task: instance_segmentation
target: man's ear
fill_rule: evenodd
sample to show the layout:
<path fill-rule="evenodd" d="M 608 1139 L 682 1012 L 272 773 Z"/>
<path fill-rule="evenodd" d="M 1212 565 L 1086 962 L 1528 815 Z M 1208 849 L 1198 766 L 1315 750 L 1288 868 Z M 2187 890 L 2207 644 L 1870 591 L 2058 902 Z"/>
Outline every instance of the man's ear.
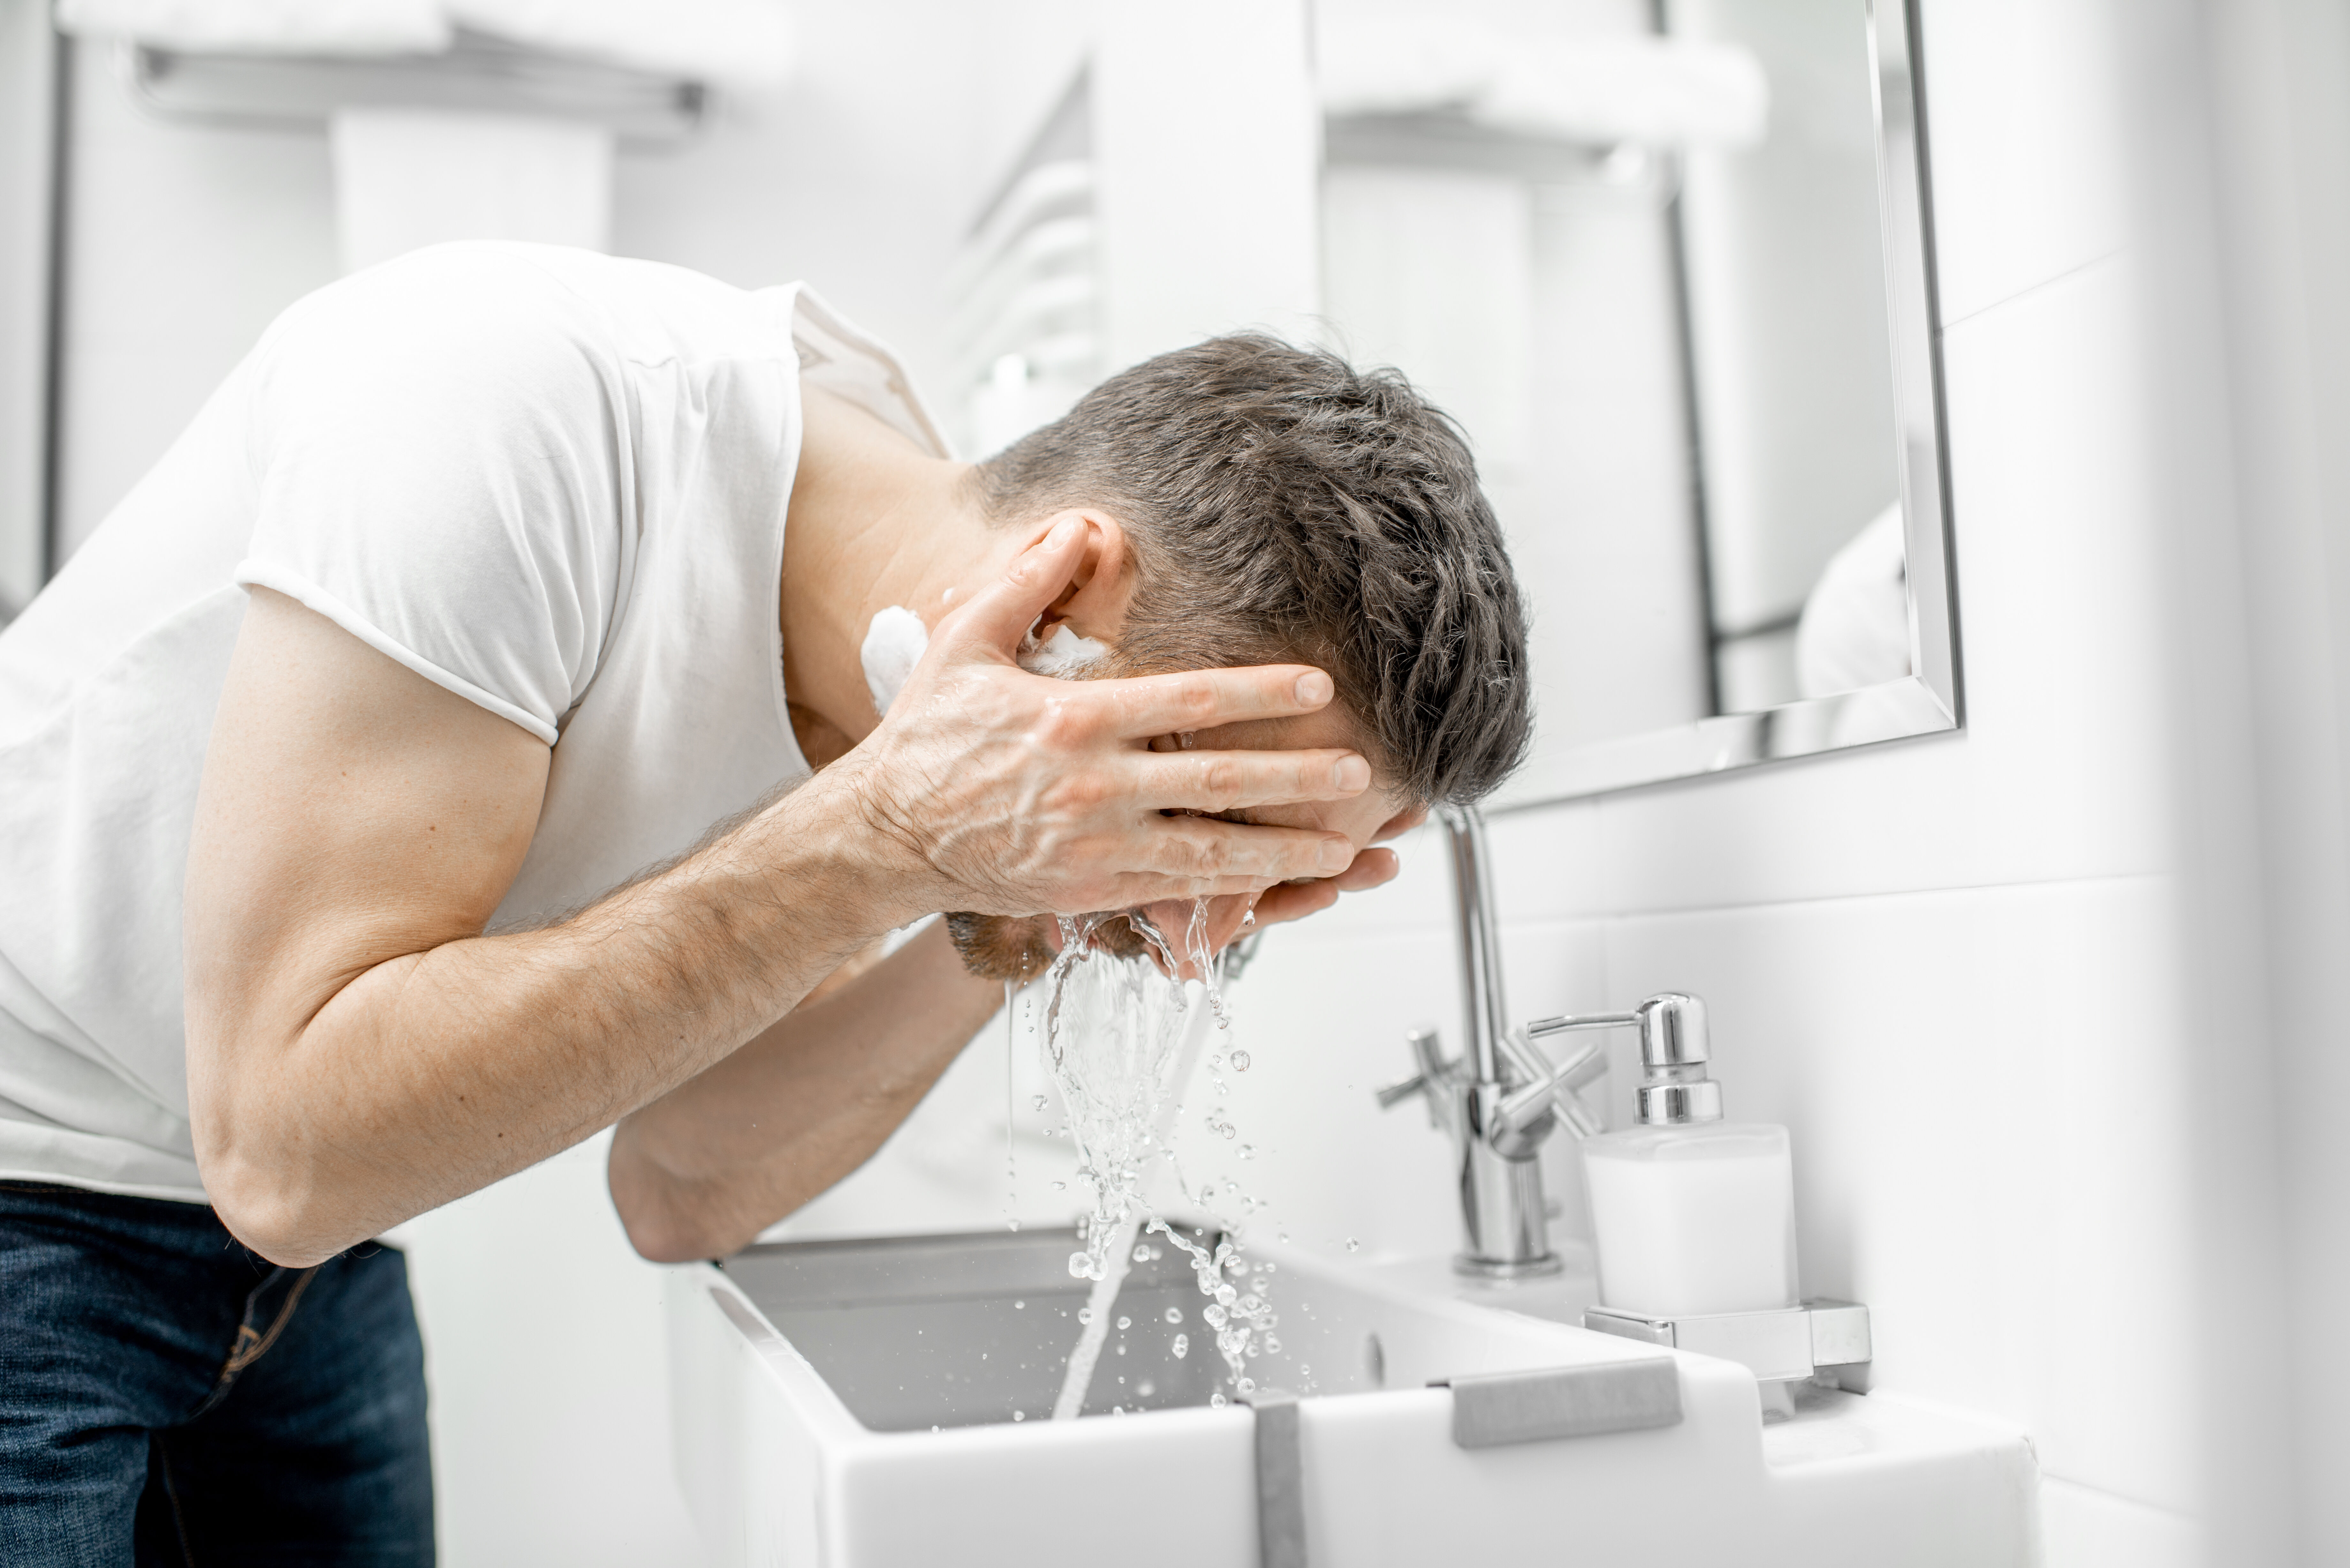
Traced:
<path fill-rule="evenodd" d="M 1036 628 L 1038 637 L 1047 634 L 1058 624 L 1066 623 L 1075 634 L 1114 645 L 1124 624 L 1132 591 L 1132 559 L 1122 525 L 1107 514 L 1087 509 L 1075 513 L 1087 524 L 1087 539 L 1066 583 L 1046 608 Z M 1045 519 L 1037 525 L 1037 537 L 1048 533 L 1068 512 Z"/>

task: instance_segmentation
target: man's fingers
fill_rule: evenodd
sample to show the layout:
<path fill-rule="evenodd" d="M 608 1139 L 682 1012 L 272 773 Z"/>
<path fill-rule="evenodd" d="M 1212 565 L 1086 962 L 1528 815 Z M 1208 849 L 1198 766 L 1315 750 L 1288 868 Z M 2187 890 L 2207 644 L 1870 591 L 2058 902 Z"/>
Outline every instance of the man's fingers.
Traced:
<path fill-rule="evenodd" d="M 1285 884 L 1268 890 L 1256 904 L 1252 929 L 1297 920 L 1336 904 L 1340 890 L 1335 879 L 1296 884 Z"/>
<path fill-rule="evenodd" d="M 1308 882 L 1282 884 L 1265 891 L 1254 903 L 1255 926 L 1267 926 L 1299 919 L 1335 905 L 1341 894 L 1365 891 L 1390 881 L 1399 873 L 1400 862 L 1392 851 L 1372 848 L 1362 851 L 1346 870 L 1329 877 Z"/>
<path fill-rule="evenodd" d="M 1085 544 L 1087 530 L 1082 517 L 1073 514 L 1063 518 L 1042 540 L 1017 557 L 1009 572 L 980 591 L 962 608 L 941 624 L 931 640 L 933 648 L 983 645 L 1009 659 L 1022 638 L 1070 579 Z"/>
<path fill-rule="evenodd" d="M 1390 881 L 1399 873 L 1400 860 L 1393 851 L 1378 848 L 1367 848 L 1359 853 L 1351 866 L 1330 881 L 1337 891 L 1349 893 L 1367 890 Z"/>
<path fill-rule="evenodd" d="M 1335 690 L 1329 675 L 1310 666 L 1276 665 L 1200 670 L 1092 682 L 1087 686 L 1088 701 L 1105 705 L 1116 736 L 1129 740 L 1210 729 L 1241 721 L 1295 716 L 1318 711 L 1329 703 Z"/>
<path fill-rule="evenodd" d="M 1356 857 L 1352 843 L 1345 835 L 1307 829 L 1227 823 L 1201 817 L 1170 817 L 1155 825 L 1149 837 L 1149 872 L 1182 883 L 1150 895 L 1151 899 L 1249 892 L 1291 879 L 1327 877 L 1345 870 Z"/>
<path fill-rule="evenodd" d="M 1360 794 L 1371 783 L 1368 763 L 1358 754 L 1342 749 L 1288 751 L 1247 751 L 1141 753 L 1135 761 L 1136 802 L 1149 809 L 1222 812 L 1240 808 L 1350 798 Z"/>

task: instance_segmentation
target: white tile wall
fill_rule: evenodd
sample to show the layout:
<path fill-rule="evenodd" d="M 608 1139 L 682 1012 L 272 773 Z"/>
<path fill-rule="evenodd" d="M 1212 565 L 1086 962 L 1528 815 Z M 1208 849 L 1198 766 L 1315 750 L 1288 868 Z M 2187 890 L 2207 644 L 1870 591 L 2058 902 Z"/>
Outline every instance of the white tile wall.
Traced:
<path fill-rule="evenodd" d="M 2131 22 L 2129 0 L 1926 0 L 1921 31 L 1928 59 L 1924 82 L 1937 213 L 1938 268 L 1944 321 L 1953 323 L 2126 247 L 2129 227 L 2124 180 L 2127 153 L 2118 39 Z"/>

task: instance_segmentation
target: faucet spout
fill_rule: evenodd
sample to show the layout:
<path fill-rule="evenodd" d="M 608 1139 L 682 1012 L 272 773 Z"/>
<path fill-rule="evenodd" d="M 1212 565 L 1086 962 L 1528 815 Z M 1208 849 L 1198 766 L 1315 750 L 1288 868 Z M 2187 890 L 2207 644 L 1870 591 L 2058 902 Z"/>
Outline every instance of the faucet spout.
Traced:
<path fill-rule="evenodd" d="M 1492 885 L 1484 820 L 1476 806 L 1440 806 L 1436 814 L 1447 835 L 1455 904 L 1456 931 L 1461 982 L 1464 1038 L 1476 1083 L 1503 1082 L 1503 1039 L 1507 1030 Z"/>

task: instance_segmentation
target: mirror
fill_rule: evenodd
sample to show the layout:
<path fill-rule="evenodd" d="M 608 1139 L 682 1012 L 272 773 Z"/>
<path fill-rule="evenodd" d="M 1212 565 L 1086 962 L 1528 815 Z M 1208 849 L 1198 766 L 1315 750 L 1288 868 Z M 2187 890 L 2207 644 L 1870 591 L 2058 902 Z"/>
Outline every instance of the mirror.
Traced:
<path fill-rule="evenodd" d="M 1331 342 L 1358 362 L 1396 364 L 1456 415 L 1469 432 L 1532 603 L 1536 750 L 1496 810 L 1956 727 L 1960 722 L 1925 181 L 1911 18 L 1898 0 L 1690 0 L 1563 5 L 1509 0 L 1321 0 L 1315 20 L 1326 135 L 1320 217 L 1323 311 Z"/>

